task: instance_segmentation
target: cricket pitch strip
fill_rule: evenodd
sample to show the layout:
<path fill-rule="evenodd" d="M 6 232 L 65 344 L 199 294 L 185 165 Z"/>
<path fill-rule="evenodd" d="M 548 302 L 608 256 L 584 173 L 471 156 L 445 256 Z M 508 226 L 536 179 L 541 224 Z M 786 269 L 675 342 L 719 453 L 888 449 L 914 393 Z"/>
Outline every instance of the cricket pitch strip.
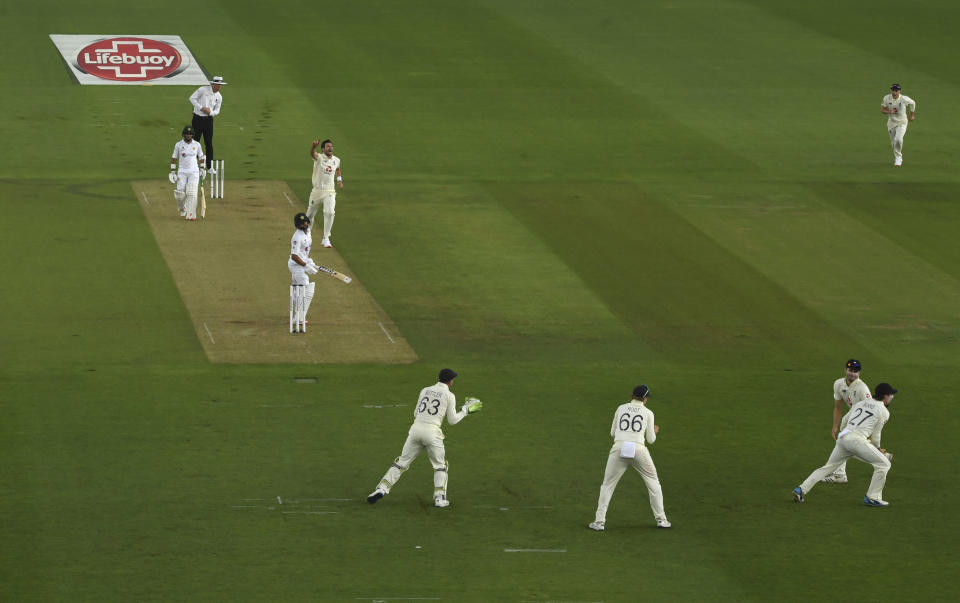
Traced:
<path fill-rule="evenodd" d="M 290 275 L 286 266 L 293 230 L 293 214 L 306 209 L 284 181 L 236 181 L 228 199 L 208 200 L 207 219 L 189 223 L 179 216 L 170 183 L 163 181 L 132 181 L 134 192 L 178 288 L 209 361 L 214 363 L 263 364 L 413 363 L 419 359 L 394 324 L 364 286 L 362 276 L 354 273 L 335 249 L 320 248 L 318 232 L 311 255 L 317 263 L 354 277 L 349 285 L 321 273 L 310 278 L 317 285 L 308 316 L 309 323 L 306 335 L 291 335 L 288 331 Z"/>

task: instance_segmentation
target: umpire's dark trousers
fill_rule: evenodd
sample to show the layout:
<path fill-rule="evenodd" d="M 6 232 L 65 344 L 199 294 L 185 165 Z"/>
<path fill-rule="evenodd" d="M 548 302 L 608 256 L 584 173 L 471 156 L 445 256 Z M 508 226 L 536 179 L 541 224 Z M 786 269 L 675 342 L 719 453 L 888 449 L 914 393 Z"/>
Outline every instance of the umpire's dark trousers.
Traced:
<path fill-rule="evenodd" d="M 205 151 L 206 161 L 206 168 L 209 169 L 214 156 L 213 138 L 214 130 L 214 117 L 205 115 L 198 115 L 194 113 L 192 119 L 192 126 L 195 132 L 194 139 L 198 142 L 203 142 Z"/>

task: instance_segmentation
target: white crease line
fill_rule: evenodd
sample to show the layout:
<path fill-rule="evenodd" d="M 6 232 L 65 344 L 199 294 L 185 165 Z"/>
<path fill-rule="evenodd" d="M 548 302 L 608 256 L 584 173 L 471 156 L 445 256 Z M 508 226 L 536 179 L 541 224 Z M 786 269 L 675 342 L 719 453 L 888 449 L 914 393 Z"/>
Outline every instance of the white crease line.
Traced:
<path fill-rule="evenodd" d="M 150 203 L 145 192 L 141 192 L 141 196 L 142 195 L 145 202 L 149 207 L 150 205 Z"/>
<path fill-rule="evenodd" d="M 294 206 L 294 204 L 291 198 L 287 195 L 286 191 L 283 191 L 283 194 L 286 198 L 291 206 Z"/>
<path fill-rule="evenodd" d="M 205 322 L 204 321 L 203 325 L 211 341 L 211 342 L 215 344 L 215 341 L 213 336 L 210 330 Z"/>
<path fill-rule="evenodd" d="M 389 334 L 382 323 L 383 322 L 378 322 L 378 324 L 385 335 L 392 344 L 396 343 L 395 342 L 394 340 Z"/>
<path fill-rule="evenodd" d="M 521 553 L 525 552 L 534 553 L 563 553 L 567 552 L 567 549 L 511 549 L 507 548 L 509 549 L 504 549 L 504 552 L 513 553 Z"/>

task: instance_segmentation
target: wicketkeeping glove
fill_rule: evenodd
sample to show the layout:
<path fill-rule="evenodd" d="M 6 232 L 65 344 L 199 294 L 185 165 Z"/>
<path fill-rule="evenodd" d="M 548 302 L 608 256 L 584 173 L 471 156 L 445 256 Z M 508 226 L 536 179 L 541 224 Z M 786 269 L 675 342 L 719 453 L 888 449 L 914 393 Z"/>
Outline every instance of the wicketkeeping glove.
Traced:
<path fill-rule="evenodd" d="M 482 401 L 476 398 L 472 397 L 466 397 L 463 407 L 467 412 L 467 414 L 472 414 L 481 411 L 483 405 Z"/>
<path fill-rule="evenodd" d="M 177 175 L 175 171 L 171 170 L 168 177 L 169 181 L 173 184 L 177 184 Z"/>

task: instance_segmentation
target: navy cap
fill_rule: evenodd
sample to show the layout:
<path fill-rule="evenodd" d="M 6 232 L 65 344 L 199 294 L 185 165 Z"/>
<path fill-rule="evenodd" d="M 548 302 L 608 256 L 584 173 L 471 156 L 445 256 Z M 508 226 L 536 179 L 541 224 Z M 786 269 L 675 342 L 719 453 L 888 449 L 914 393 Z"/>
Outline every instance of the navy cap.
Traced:
<path fill-rule="evenodd" d="M 895 394 L 899 391 L 887 383 L 880 383 L 875 387 L 874 398 L 880 400 L 881 400 L 887 395 L 891 394 Z"/>
<path fill-rule="evenodd" d="M 861 372 L 861 364 L 858 360 L 854 359 L 850 359 L 846 362 L 845 366 L 855 372 Z"/>
<path fill-rule="evenodd" d="M 901 86 L 899 84 L 895 83 L 890 86 L 891 91 L 892 90 L 901 90 Z"/>
<path fill-rule="evenodd" d="M 633 398 L 640 400 L 644 399 L 650 395 L 650 388 L 646 385 L 639 385 L 634 388 L 633 393 Z"/>
<path fill-rule="evenodd" d="M 439 382 L 448 383 L 459 375 L 453 370 L 448 368 L 444 368 L 439 373 L 438 380 Z"/>

